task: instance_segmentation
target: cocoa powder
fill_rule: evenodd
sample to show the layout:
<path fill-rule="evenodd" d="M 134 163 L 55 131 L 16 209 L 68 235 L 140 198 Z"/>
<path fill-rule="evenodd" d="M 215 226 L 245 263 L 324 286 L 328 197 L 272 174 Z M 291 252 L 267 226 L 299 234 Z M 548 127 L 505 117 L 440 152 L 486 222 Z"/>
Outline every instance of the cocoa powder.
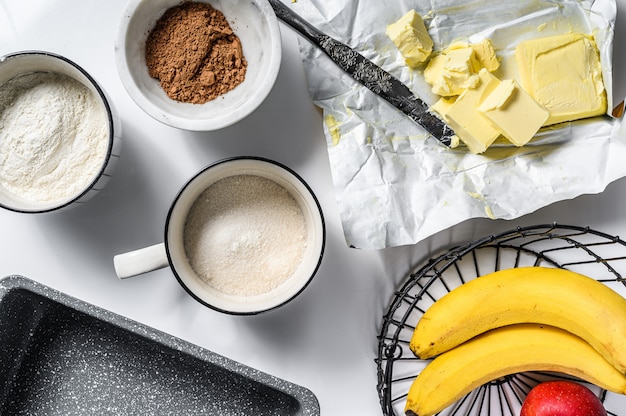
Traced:
<path fill-rule="evenodd" d="M 247 68 L 247 62 L 243 54 L 240 40 L 232 30 L 223 13 L 206 3 L 194 2 L 186 2 L 167 10 L 157 22 L 147 38 L 145 50 L 145 57 L 150 76 L 158 80 L 166 93 L 170 98 L 177 101 L 198 104 L 206 103 L 231 90 L 244 81 Z"/>

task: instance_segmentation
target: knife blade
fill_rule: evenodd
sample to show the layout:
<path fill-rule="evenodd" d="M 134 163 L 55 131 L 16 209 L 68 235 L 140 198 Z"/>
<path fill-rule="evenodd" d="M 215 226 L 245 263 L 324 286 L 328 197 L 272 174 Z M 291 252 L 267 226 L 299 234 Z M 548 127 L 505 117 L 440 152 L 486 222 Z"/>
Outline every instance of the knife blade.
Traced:
<path fill-rule="evenodd" d="M 451 146 L 455 132 L 441 119 L 430 110 L 428 105 L 411 91 L 404 83 L 347 45 L 325 34 L 313 26 L 278 0 L 268 0 L 277 17 L 313 44 L 319 48 L 339 67 L 357 81 L 406 115 L 443 144 L 447 146 Z"/>

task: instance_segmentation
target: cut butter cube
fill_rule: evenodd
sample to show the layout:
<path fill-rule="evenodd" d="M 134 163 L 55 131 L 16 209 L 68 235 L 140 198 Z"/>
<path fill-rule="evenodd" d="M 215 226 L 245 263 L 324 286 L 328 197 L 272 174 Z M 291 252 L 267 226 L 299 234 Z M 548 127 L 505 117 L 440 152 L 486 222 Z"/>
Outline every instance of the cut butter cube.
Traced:
<path fill-rule="evenodd" d="M 559 35 L 524 41 L 517 46 L 515 55 L 519 70 L 521 86 L 532 98 L 549 111 L 549 117 L 545 123 L 547 125 L 604 114 L 607 109 L 606 93 L 602 79 L 602 70 L 597 46 L 590 36 L 577 33 L 570 33 Z"/>
<path fill-rule="evenodd" d="M 441 97 L 438 101 L 433 104 L 431 108 L 445 119 L 449 110 L 455 102 L 457 98 L 456 96 L 452 97 Z"/>
<path fill-rule="evenodd" d="M 475 53 L 477 59 L 482 67 L 486 69 L 490 72 L 494 72 L 500 67 L 500 63 L 496 55 L 496 53 L 492 43 L 490 39 L 486 38 L 480 42 L 471 45 Z"/>
<path fill-rule="evenodd" d="M 449 48 L 446 54 L 448 58 L 445 67 L 448 71 L 460 73 L 476 73 L 480 68 L 480 64 L 475 55 L 474 49 L 466 45 L 460 46 L 453 46 Z"/>
<path fill-rule="evenodd" d="M 400 51 L 409 67 L 414 68 L 419 67 L 430 56 L 433 46 L 433 42 L 420 15 L 413 10 L 411 10 L 398 20 L 398 21 L 387 26 L 386 31 L 387 35 Z"/>
<path fill-rule="evenodd" d="M 464 142 L 472 153 L 483 153 L 500 135 L 500 131 L 485 117 L 478 111 L 478 107 L 491 93 L 501 82 L 486 69 L 481 69 L 478 74 L 479 84 L 476 88 L 466 89 L 447 110 L 443 117 L 448 122 L 462 142 Z"/>
<path fill-rule="evenodd" d="M 424 78 L 432 87 L 432 92 L 438 95 L 446 97 L 458 95 L 468 88 L 475 88 L 480 81 L 477 75 L 481 67 L 474 50 L 471 46 L 463 43 L 458 43 L 452 45 L 442 53 L 433 57 L 427 66 L 424 71 Z"/>
<path fill-rule="evenodd" d="M 424 71 L 424 78 L 432 86 L 432 92 L 440 96 L 447 97 L 459 95 L 468 88 L 475 88 L 479 82 L 478 72 L 483 68 L 491 72 L 497 70 L 500 64 L 492 43 L 488 38 L 482 41 L 471 45 L 464 42 L 458 42 L 454 43 L 440 53 L 432 57 Z"/>
<path fill-rule="evenodd" d="M 478 110 L 512 143 L 517 146 L 522 146 L 528 143 L 549 117 L 549 113 L 532 98 L 520 88 L 515 80 L 502 80 L 495 88 L 478 106 Z"/>

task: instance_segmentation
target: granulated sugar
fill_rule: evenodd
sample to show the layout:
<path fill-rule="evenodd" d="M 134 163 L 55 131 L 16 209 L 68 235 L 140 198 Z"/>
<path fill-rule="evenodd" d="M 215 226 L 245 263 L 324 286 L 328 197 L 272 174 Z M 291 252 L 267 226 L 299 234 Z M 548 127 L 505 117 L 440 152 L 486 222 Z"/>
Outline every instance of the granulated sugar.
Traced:
<path fill-rule="evenodd" d="M 217 290 L 230 295 L 248 296 L 257 295 L 271 291 L 293 275 L 302 259 L 307 240 L 305 220 L 301 209 L 291 194 L 285 188 L 270 180 L 256 175 L 238 175 L 222 179 L 213 184 L 202 193 L 190 209 L 184 229 L 184 243 L 186 253 L 192 267 L 200 277 Z"/>

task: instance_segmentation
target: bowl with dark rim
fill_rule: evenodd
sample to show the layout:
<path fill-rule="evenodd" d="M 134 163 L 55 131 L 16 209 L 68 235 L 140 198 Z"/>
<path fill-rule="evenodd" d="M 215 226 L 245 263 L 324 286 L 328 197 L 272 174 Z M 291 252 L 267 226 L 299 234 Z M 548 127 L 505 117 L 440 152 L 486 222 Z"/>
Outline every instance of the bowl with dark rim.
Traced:
<path fill-rule="evenodd" d="M 0 148 L 0 157 L 3 161 L 12 160 L 11 165 L 20 170 L 28 170 L 32 175 L 25 182 L 23 173 L 19 187 L 14 186 L 15 173 L 8 172 L 0 173 L 0 207 L 20 213 L 40 213 L 63 210 L 85 203 L 100 191 L 111 177 L 121 151 L 121 124 L 114 107 L 104 90 L 90 74 L 75 62 L 63 56 L 50 52 L 33 50 L 15 52 L 0 57 L 0 118 L 5 120 L 0 131 L 3 144 Z M 89 116 L 94 118 L 97 128 L 80 136 L 80 140 L 87 141 L 89 136 L 97 135 L 97 146 L 85 153 L 76 153 L 74 144 L 79 136 L 54 135 L 52 130 L 68 124 L 61 112 L 71 111 L 78 130 L 86 127 L 82 114 L 75 111 L 87 101 L 91 103 Z M 48 82 L 55 83 L 58 79 L 60 83 L 68 82 L 78 87 L 69 89 L 78 101 L 69 100 L 71 94 L 63 92 L 62 97 L 54 106 L 42 107 L 36 99 L 41 100 L 41 92 L 34 92 Z M 23 109 L 29 99 L 38 113 L 31 115 Z M 35 187 L 42 193 L 43 197 L 24 191 Z M 52 120 L 48 124 L 37 121 L 37 117 Z M 35 157 L 37 153 L 45 154 L 46 159 Z M 95 160 L 83 167 L 82 163 L 91 159 Z M 9 113 L 21 111 L 18 117 Z M 5 168 L 10 165 L 3 162 Z"/>

